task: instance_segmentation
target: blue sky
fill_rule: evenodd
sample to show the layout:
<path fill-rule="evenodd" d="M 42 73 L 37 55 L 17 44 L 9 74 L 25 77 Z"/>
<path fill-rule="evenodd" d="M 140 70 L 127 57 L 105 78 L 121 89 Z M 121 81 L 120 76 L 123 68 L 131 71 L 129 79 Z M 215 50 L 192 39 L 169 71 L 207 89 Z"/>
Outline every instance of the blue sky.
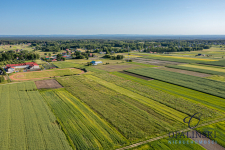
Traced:
<path fill-rule="evenodd" d="M 138 34 L 161 35 L 169 34 L 180 35 L 225 35 L 225 0 L 78 0 L 37 0 L 1 0 L 0 19 L 0 35 L 39 35 L 62 34 L 81 35 L 104 34 Z"/>

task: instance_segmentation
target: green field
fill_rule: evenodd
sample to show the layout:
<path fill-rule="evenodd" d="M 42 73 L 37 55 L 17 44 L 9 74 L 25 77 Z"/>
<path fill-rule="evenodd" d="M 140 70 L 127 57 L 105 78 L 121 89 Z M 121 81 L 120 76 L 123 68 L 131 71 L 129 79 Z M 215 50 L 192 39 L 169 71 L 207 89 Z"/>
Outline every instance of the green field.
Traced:
<path fill-rule="evenodd" d="M 166 67 L 179 69 L 191 71 L 203 73 L 215 75 L 225 75 L 225 70 L 225 69 L 214 68 L 211 70 L 210 71 L 210 67 L 198 66 L 192 65 L 186 64 L 188 65 L 184 64 L 186 65 L 176 65 L 166 66 Z M 217 71 L 212 71 L 215 70 L 221 70 L 221 72 Z M 200 69 L 202 68 L 207 68 L 205 69 Z M 224 72 L 222 72 L 223 70 Z"/>
<path fill-rule="evenodd" d="M 0 105 L 0 127 L 0 150 L 19 149 L 23 150 L 28 149 L 33 150 L 38 149 L 42 150 L 47 149 L 55 149 L 59 150 L 66 149 L 71 149 L 65 135 L 63 133 L 58 125 L 55 117 L 48 107 L 44 101 L 42 97 L 36 89 L 34 82 L 25 82 L 21 83 L 17 83 L 4 85 L 0 85 L 0 98 L 1 96 Z"/>
<path fill-rule="evenodd" d="M 152 78 L 166 82 L 178 85 L 192 89 L 210 94 L 216 96 L 220 97 L 225 98 L 225 86 L 223 82 L 216 81 L 204 78 L 188 75 L 174 72 L 168 71 L 152 68 L 145 68 L 143 69 L 138 69 L 128 70 L 128 72 L 129 72 Z"/>
<path fill-rule="evenodd" d="M 206 78 L 219 81 L 225 82 L 225 76 L 214 75 L 212 76 L 206 77 Z"/>
<path fill-rule="evenodd" d="M 223 122 L 225 121 L 213 124 L 198 128 L 196 130 L 201 132 L 208 131 L 212 132 L 212 134 L 211 134 L 212 136 L 209 136 L 210 139 L 216 141 L 217 141 L 218 144 L 224 147 L 225 147 L 225 122 Z M 216 138 L 215 136 L 216 133 Z"/>
<path fill-rule="evenodd" d="M 32 51 L 35 49 L 31 49 L 33 48 L 28 45 L 24 45 L 26 44 L 22 45 L 4 45 L 0 46 L 0 51 L 4 51 L 15 50 L 19 49 L 19 50 L 23 49 L 24 50 Z"/>
<path fill-rule="evenodd" d="M 185 135 L 185 138 L 169 138 L 169 137 L 157 140 L 140 146 L 133 148 L 130 149 L 132 150 L 205 150 L 205 148 L 204 148 L 198 144 L 193 141 L 192 139 L 188 138 Z M 177 142 L 175 145 L 175 141 Z M 181 141 L 181 143 L 178 142 Z M 184 142 L 185 144 L 182 143 Z"/>
<path fill-rule="evenodd" d="M 165 105 L 164 107 L 168 110 L 167 106 L 168 106 L 174 109 L 172 114 L 175 116 L 175 114 L 181 112 L 190 116 L 195 113 L 200 111 L 203 115 L 202 116 L 202 124 L 205 120 L 206 122 L 217 117 L 222 115 L 212 110 L 208 109 L 203 106 L 194 103 L 188 100 L 175 96 L 169 94 L 158 90 L 156 90 L 148 86 L 144 85 L 138 83 L 133 81 L 125 80 L 122 78 L 109 74 L 105 73 L 107 74 L 92 74 L 98 77 L 100 79 L 94 79 L 98 82 L 102 82 L 101 79 L 103 79 L 108 82 L 103 83 L 108 87 L 114 89 L 121 93 L 124 89 L 124 94 L 133 98 L 135 98 L 134 92 L 135 93 L 144 96 L 142 98 L 139 96 L 142 101 L 146 97 L 153 100 L 161 103 Z M 161 108 L 160 105 L 154 106 L 152 105 L 155 103 L 151 101 L 147 101 L 153 106 L 163 110 L 165 108 Z M 119 86 L 112 88 L 113 87 L 112 83 Z M 180 112 L 176 112 L 177 109 Z M 161 113 L 165 113 L 162 110 Z M 151 108 L 153 109 L 158 110 L 155 108 Z M 186 105 L 185 106 L 185 107 L 182 106 Z"/>
<path fill-rule="evenodd" d="M 212 65 L 225 67 L 225 60 L 218 60 L 220 61 L 210 62 L 201 62 L 201 64 L 203 64 Z"/>
<path fill-rule="evenodd" d="M 53 62 L 53 64 L 59 68 L 78 68 L 83 66 L 83 65 L 70 62 Z"/>
<path fill-rule="evenodd" d="M 176 96 L 182 97 L 188 100 L 198 104 L 199 103 L 210 108 L 218 110 L 224 113 L 225 111 L 225 99 L 211 95 L 194 90 L 183 87 L 176 85 L 160 81 L 156 80 L 150 81 L 148 81 L 135 77 L 121 73 L 117 72 L 113 72 L 112 74 L 118 76 L 122 77 L 122 78 L 140 83 L 140 84 L 148 86 L 155 89 L 163 91 Z"/>
<path fill-rule="evenodd" d="M 81 73 L 82 71 L 78 69 L 72 68 L 73 69 L 67 68 L 69 69 L 59 69 L 47 70 L 31 72 L 19 73 L 12 74 L 10 77 L 13 77 L 13 80 L 17 80 L 24 79 L 28 80 L 29 79 L 46 78 L 57 76 L 72 75 Z"/>
<path fill-rule="evenodd" d="M 170 131 L 179 130 L 177 129 L 186 128 L 186 125 L 182 123 L 183 118 L 181 117 L 188 116 L 184 114 L 152 100 L 135 93 L 127 90 L 123 88 L 120 88 L 120 92 L 118 92 L 117 86 L 113 84 L 109 84 L 110 88 L 104 86 L 98 83 L 98 81 L 94 79 L 94 77 L 90 75 L 85 75 L 90 77 L 80 76 L 73 76 L 61 78 L 57 79 L 61 85 L 62 85 L 70 92 L 76 97 L 87 104 L 91 108 L 118 130 L 122 135 L 130 141 L 138 141 L 140 140 L 158 136 L 159 135 L 166 134 Z M 157 107 L 159 108 L 153 108 L 153 106 Z M 127 96 L 129 93 L 129 97 Z M 181 118 L 177 117 L 180 116 Z"/>
<path fill-rule="evenodd" d="M 210 66 L 206 65 L 194 64 L 195 65 L 188 64 L 184 64 L 182 65 L 178 65 L 180 66 L 189 67 L 198 69 L 202 70 L 201 69 L 213 71 L 224 73 L 225 73 L 225 68 L 220 67 L 216 66 Z"/>
<path fill-rule="evenodd" d="M 116 146 L 122 145 L 122 144 L 126 143 L 126 139 L 117 131 L 111 127 L 103 120 L 98 116 L 88 107 L 82 102 L 73 96 L 68 92 L 64 89 L 59 89 L 55 90 L 49 90 L 41 92 L 42 95 L 56 116 L 59 120 L 70 142 L 74 149 L 81 149 L 79 150 L 88 149 L 111 149 Z"/>

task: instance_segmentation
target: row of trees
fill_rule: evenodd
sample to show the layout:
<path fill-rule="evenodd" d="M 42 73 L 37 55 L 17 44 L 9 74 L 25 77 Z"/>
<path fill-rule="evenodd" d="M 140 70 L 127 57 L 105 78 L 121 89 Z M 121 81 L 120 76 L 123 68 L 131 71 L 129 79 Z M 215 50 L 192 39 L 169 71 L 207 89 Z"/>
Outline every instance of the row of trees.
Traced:
<path fill-rule="evenodd" d="M 124 56 L 122 55 L 117 55 L 117 56 L 106 54 L 107 55 L 103 56 L 105 58 L 109 58 L 115 60 L 120 60 L 124 58 Z"/>
<path fill-rule="evenodd" d="M 35 60 L 40 58 L 40 55 L 35 53 L 27 52 L 25 52 L 21 51 L 23 52 L 17 53 L 6 52 L 0 53 L 0 61 L 15 60 Z"/>

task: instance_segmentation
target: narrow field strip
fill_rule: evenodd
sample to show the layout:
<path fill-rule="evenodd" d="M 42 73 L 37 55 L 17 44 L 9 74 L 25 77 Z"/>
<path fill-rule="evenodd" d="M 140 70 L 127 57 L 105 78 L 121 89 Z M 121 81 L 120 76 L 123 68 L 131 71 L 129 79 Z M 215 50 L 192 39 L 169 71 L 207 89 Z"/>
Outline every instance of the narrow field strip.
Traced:
<path fill-rule="evenodd" d="M 185 65 L 178 65 L 181 66 L 188 67 L 192 68 L 203 69 L 212 71 L 221 72 L 225 73 L 225 68 L 220 68 L 207 66 L 199 65 L 183 64 Z"/>

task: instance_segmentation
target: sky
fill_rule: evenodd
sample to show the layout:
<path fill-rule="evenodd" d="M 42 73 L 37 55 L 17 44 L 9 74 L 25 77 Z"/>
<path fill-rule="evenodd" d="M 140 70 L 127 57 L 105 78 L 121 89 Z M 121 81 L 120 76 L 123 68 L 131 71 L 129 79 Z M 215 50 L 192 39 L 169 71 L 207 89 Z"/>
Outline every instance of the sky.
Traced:
<path fill-rule="evenodd" d="M 111 34 L 135 34 L 158 35 L 225 35 L 225 0 L 37 0 L 1 0 L 0 17 L 0 35 L 48 35 L 57 34 L 80 35 Z"/>

